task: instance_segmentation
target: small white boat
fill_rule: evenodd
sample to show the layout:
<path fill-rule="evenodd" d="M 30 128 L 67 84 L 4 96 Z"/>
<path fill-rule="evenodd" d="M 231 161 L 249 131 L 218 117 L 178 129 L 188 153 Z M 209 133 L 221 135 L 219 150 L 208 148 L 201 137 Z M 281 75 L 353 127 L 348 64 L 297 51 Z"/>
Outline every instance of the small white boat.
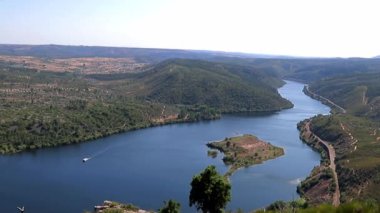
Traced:
<path fill-rule="evenodd" d="M 82 162 L 83 160 L 83 163 L 91 159 L 89 158 L 83 158 Z"/>

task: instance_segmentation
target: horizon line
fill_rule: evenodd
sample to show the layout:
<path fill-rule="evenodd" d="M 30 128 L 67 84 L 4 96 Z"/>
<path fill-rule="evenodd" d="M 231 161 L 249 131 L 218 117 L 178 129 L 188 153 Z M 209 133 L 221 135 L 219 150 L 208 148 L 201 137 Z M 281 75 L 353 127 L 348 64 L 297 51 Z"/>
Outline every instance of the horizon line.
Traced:
<path fill-rule="evenodd" d="M 7 46 L 5 45 L 14 46 L 56 46 L 79 47 L 90 47 L 111 48 L 115 48 L 138 49 L 162 50 L 181 51 L 188 51 L 211 52 L 228 53 L 237 54 L 262 56 L 266 56 L 267 58 L 274 57 L 300 59 L 300 58 L 307 59 L 352 59 L 356 58 L 361 59 L 377 59 L 380 55 L 376 55 L 371 57 L 355 56 L 344 57 L 340 56 L 312 56 L 290 55 L 285 54 L 265 53 L 248 52 L 240 51 L 214 50 L 208 49 L 197 49 L 179 48 L 157 47 L 152 47 L 132 46 L 128 46 L 102 45 L 68 44 L 49 43 L 41 44 L 37 44 L 15 43 L 0 43 L 1 46 Z"/>

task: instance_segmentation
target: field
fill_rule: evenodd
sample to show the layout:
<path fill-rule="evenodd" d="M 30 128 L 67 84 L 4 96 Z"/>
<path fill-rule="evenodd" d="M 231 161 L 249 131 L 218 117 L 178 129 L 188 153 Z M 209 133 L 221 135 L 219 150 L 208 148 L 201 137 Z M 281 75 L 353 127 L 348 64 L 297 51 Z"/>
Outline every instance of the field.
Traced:
<path fill-rule="evenodd" d="M 39 71 L 62 72 L 74 72 L 78 74 L 100 74 L 123 73 L 138 72 L 145 69 L 150 65 L 147 63 L 141 63 L 137 62 L 132 58 L 109 58 L 103 57 L 81 58 L 66 58 L 62 59 L 40 58 L 28 56 L 12 56 L 0 55 L 0 63 L 4 64 L 10 67 L 19 68 L 24 68 Z"/>

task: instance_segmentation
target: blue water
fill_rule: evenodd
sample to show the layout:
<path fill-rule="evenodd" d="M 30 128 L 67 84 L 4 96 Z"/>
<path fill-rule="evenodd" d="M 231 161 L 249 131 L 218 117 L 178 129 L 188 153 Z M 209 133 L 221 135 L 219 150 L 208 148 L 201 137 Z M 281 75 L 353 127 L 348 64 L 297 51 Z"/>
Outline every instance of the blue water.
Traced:
<path fill-rule="evenodd" d="M 296 190 L 297 180 L 306 177 L 314 166 L 319 164 L 320 156 L 301 142 L 296 127 L 297 122 L 317 114 L 326 114 L 330 111 L 328 107 L 304 95 L 302 91 L 303 85 L 299 83 L 288 81 L 286 85 L 279 90 L 282 96 L 293 102 L 295 108 L 265 115 L 224 115 L 221 120 L 184 124 L 176 124 L 139 130 L 116 135 L 81 144 L 41 150 L 8 156 L 0 156 L 0 212 L 17 212 L 16 206 L 25 206 L 28 213 L 50 213 L 84 212 L 83 210 L 92 210 L 93 206 L 101 203 L 106 199 L 132 203 L 146 209 L 156 210 L 162 206 L 164 200 L 174 199 L 182 203 L 182 212 L 195 212 L 195 209 L 188 206 L 189 184 L 193 176 L 211 164 L 215 165 L 222 174 L 228 170 L 221 160 L 222 154 L 214 159 L 207 156 L 207 148 L 205 144 L 209 141 L 221 139 L 239 134 L 253 134 L 266 141 L 285 149 L 285 156 L 252 167 L 241 169 L 231 176 L 232 190 L 232 199 L 227 209 L 235 210 L 241 208 L 247 211 L 265 206 L 276 200 L 290 200 L 297 197 Z M 82 162 L 83 157 L 94 157 L 85 163 Z"/>

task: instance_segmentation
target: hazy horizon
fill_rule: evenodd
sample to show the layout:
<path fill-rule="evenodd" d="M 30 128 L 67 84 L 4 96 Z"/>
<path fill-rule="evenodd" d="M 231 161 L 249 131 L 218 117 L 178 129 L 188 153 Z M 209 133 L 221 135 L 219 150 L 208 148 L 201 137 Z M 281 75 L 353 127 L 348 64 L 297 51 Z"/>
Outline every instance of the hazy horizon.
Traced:
<path fill-rule="evenodd" d="M 33 1 L 23 0 L 0 0 L 0 27 L 3 31 L 0 35 L 0 43 L 5 44 L 55 45 L 95 46 L 203 50 L 303 57 L 372 57 L 380 55 L 380 44 L 377 40 L 380 36 L 380 29 L 376 28 L 380 15 L 377 11 L 379 3 L 371 0 L 359 1 L 309 1 L 295 0 L 279 1 L 273 0 L 261 1 L 257 0 L 217 1 L 213 0 L 205 1 L 143 0 L 139 1 L 125 0 L 113 0 L 105 2 L 100 0 L 66 1 L 51 0 L 47 2 L 40 0 Z"/>

